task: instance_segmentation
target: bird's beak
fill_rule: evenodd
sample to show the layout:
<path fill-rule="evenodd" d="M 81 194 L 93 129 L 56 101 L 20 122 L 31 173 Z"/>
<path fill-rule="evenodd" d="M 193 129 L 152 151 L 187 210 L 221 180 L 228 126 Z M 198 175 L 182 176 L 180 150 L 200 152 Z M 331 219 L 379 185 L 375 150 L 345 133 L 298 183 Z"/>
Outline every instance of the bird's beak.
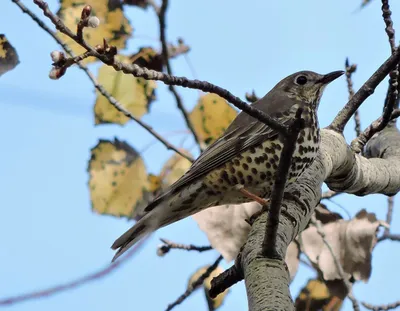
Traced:
<path fill-rule="evenodd" d="M 325 85 L 331 82 L 344 74 L 344 71 L 335 71 L 324 75 L 321 79 L 318 80 L 318 82 Z"/>

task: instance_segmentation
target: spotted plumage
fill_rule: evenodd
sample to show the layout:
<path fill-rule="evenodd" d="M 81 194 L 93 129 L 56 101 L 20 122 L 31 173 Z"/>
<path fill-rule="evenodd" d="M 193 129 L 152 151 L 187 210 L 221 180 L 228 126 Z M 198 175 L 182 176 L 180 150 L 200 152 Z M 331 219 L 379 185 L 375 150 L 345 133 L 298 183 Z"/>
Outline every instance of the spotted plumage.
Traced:
<path fill-rule="evenodd" d="M 242 185 L 249 191 L 258 196 L 266 198 L 270 196 L 276 175 L 280 157 L 283 147 L 283 139 L 282 135 L 265 124 L 242 112 L 236 118 L 221 137 L 207 148 L 192 165 L 188 171 L 164 193 L 146 207 L 144 216 L 129 230 L 114 242 L 112 248 L 118 250 L 113 260 L 121 255 L 142 237 L 160 228 L 212 206 L 246 202 L 250 200 L 237 190 L 237 185 Z M 308 71 L 302 71 L 289 76 L 281 81 L 264 97 L 252 104 L 252 106 L 270 115 L 283 124 L 290 124 L 299 107 L 303 109 L 302 117 L 305 125 L 298 138 L 289 173 L 288 183 L 294 182 L 313 161 L 317 155 L 319 143 L 319 131 L 317 115 L 317 110 L 323 90 L 327 84 L 343 74 L 338 71 L 323 75 Z"/>

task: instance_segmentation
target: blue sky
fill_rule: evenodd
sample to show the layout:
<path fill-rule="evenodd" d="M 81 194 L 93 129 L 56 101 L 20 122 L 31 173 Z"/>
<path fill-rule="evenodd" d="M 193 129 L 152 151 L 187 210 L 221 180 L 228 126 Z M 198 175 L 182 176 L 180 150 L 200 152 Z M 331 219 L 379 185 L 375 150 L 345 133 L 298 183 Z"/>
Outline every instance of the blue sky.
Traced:
<path fill-rule="evenodd" d="M 18 52 L 21 63 L 17 68 L 0 78 L 0 107 L 2 114 L 0 135 L 3 146 L 0 155 L 0 191 L 1 195 L 0 242 L 2 246 L 0 257 L 0 298 L 41 289 L 77 278 L 107 265 L 114 253 L 108 248 L 114 240 L 131 225 L 127 220 L 93 214 L 90 207 L 86 169 L 90 150 L 100 138 L 111 139 L 115 136 L 127 141 L 139 151 L 154 139 L 133 122 L 123 127 L 110 125 L 94 127 L 93 105 L 95 98 L 94 90 L 86 76 L 76 68 L 71 68 L 61 80 L 53 81 L 48 78 L 51 62 L 49 53 L 58 48 L 55 42 L 13 4 L 10 0 L 2 1 L 0 13 L 0 32 L 5 33 Z M 380 10 L 380 1 L 374 1 L 361 12 L 354 13 L 361 0 L 314 1 L 244 1 L 211 0 L 195 1 L 173 0 L 168 11 L 168 37 L 171 41 L 180 36 L 191 46 L 190 59 L 196 71 L 196 77 L 219 85 L 242 97 L 248 91 L 254 90 L 262 96 L 282 78 L 296 71 L 306 69 L 323 73 L 343 69 L 345 57 L 359 65 L 353 80 L 356 90 L 390 54 Z M 213 261 L 218 255 L 215 251 L 202 254 L 173 252 L 162 258 L 155 256 L 160 236 L 182 243 L 207 244 L 207 240 L 191 217 L 161 230 L 152 236 L 136 256 L 115 272 L 96 282 L 47 298 L 14 305 L 8 308 L 16 311 L 136 309 L 162 310 L 184 291 L 189 275 L 199 267 Z M 400 256 L 399 245 L 385 241 L 374 250 L 373 271 L 369 284 L 356 284 L 355 294 L 358 299 L 378 304 L 398 300 L 398 272 L 396 259 Z M 162 134 L 184 129 L 185 125 L 172 97 L 161 84 L 157 92 L 158 100 L 151 106 L 151 113 L 142 118 Z M 153 12 L 130 8 L 125 12 L 135 29 L 134 37 L 129 42 L 128 51 L 135 51 L 143 45 L 157 45 L 158 27 Z M 343 77 L 328 87 L 322 100 L 319 113 L 321 126 L 326 126 L 347 100 L 346 84 Z M 362 207 L 384 219 L 386 211 L 386 198 L 380 195 L 363 198 L 344 196 L 335 200 L 346 207 L 353 216 Z M 380 114 L 386 87 L 384 82 L 361 108 L 362 126 L 366 126 Z M 161 144 L 156 143 L 144 153 L 148 170 L 156 173 L 170 155 Z M 243 282 L 233 287 L 221 310 L 245 310 L 247 306 Z M 201 292 L 197 292 L 176 310 L 206 310 L 206 303 Z M 308 268 L 302 267 L 291 287 L 294 297 L 311 274 Z M 194 78 L 185 60 L 182 56 L 172 62 L 175 74 Z M 195 90 L 180 89 L 186 107 L 193 108 L 199 95 Z M 400 217 L 396 210 L 392 230 L 400 232 Z M 400 3 L 393 1 L 394 21 L 400 15 Z M 352 122 L 345 131 L 349 142 L 354 136 Z M 59 8 L 57 2 L 53 0 L 48 2 L 53 11 Z M 31 1 L 22 1 L 39 14 Z M 182 137 L 170 137 L 171 141 L 178 144 Z M 347 301 L 345 310 L 352 310 Z"/>

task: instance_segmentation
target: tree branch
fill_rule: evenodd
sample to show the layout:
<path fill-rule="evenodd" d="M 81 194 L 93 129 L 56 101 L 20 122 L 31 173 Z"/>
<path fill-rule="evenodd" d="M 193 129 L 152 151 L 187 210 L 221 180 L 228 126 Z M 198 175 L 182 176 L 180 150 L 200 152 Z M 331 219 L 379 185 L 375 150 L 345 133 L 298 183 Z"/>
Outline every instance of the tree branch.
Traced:
<path fill-rule="evenodd" d="M 328 128 L 341 133 L 342 133 L 345 126 L 364 101 L 371 95 L 373 94 L 375 89 L 378 85 L 392 70 L 396 68 L 400 60 L 400 50 L 396 49 L 394 53 L 385 61 L 354 95 L 348 102 L 345 106 L 338 114 Z"/>
<path fill-rule="evenodd" d="M 365 145 L 373 136 L 374 135 L 382 130 L 383 130 L 390 120 L 394 120 L 400 116 L 400 109 L 397 109 L 393 111 L 389 119 L 389 121 L 384 121 L 383 116 L 382 116 L 369 125 L 362 133 L 351 142 L 351 147 L 354 152 L 359 153 L 362 151 Z M 386 123 L 384 127 L 383 125 Z"/>
<path fill-rule="evenodd" d="M 296 143 L 298 136 L 304 125 L 304 120 L 301 119 L 301 115 L 304 109 L 298 108 L 295 118 L 289 128 L 289 135 L 286 137 L 282 151 L 274 184 L 270 199 L 270 205 L 268 211 L 268 219 L 266 233 L 262 245 L 262 255 L 269 258 L 280 258 L 276 249 L 276 240 L 280 214 L 281 214 L 281 205 L 284 192 L 291 164 L 293 154 L 296 148 Z"/>
<path fill-rule="evenodd" d="M 172 69 L 170 64 L 168 52 L 169 50 L 167 45 L 166 34 L 166 12 L 168 7 L 169 1 L 167 0 L 162 0 L 162 4 L 157 13 L 157 9 L 156 11 L 159 21 L 160 40 L 162 45 L 162 55 L 165 66 L 169 75 L 173 75 Z M 174 85 L 169 85 L 169 89 L 174 96 L 177 104 L 178 109 L 180 110 L 185 120 L 187 126 L 193 135 L 193 136 L 201 151 L 202 149 L 202 145 L 198 136 L 189 117 L 189 115 L 184 106 L 181 98 Z"/>
<path fill-rule="evenodd" d="M 164 239 L 159 239 L 164 243 L 157 248 L 157 255 L 159 256 L 163 256 L 167 253 L 172 249 L 177 249 L 189 251 L 193 251 L 202 252 L 214 249 L 210 246 L 196 246 L 191 244 L 189 245 L 175 243 L 171 241 Z"/>
<path fill-rule="evenodd" d="M 63 291 L 75 289 L 90 282 L 98 280 L 110 274 L 134 256 L 147 239 L 144 239 L 134 246 L 127 254 L 123 259 L 112 263 L 113 264 L 108 264 L 103 268 L 98 271 L 79 278 L 73 281 L 58 285 L 42 290 L 20 295 L 11 297 L 4 298 L 0 299 L 0 306 L 7 306 L 35 299 L 47 298 L 56 294 L 63 292 Z"/>
<path fill-rule="evenodd" d="M 349 96 L 349 100 L 354 96 L 354 92 L 352 79 L 352 75 L 356 70 L 358 65 L 354 64 L 350 65 L 348 58 L 346 58 L 345 65 L 345 69 L 346 79 L 348 90 Z M 356 135 L 359 136 L 361 131 L 360 118 L 358 110 L 356 110 L 354 114 L 355 128 Z"/>
<path fill-rule="evenodd" d="M 225 89 L 212 84 L 206 81 L 192 80 L 188 79 L 185 77 L 179 77 L 170 75 L 138 66 L 139 65 L 122 63 L 114 59 L 114 53 L 111 58 L 107 53 L 101 53 L 89 45 L 84 41 L 80 43 L 77 37 L 63 22 L 60 18 L 51 12 L 47 3 L 41 0 L 34 0 L 34 3 L 43 11 L 44 15 L 50 19 L 57 29 L 78 43 L 89 52 L 90 52 L 92 56 L 97 58 L 107 65 L 112 66 L 115 70 L 119 71 L 149 80 L 156 80 L 161 81 L 168 85 L 175 85 L 203 91 L 216 94 L 225 99 L 236 107 L 269 126 L 287 136 L 288 127 L 279 122 L 265 113 L 249 105 Z"/>
<path fill-rule="evenodd" d="M 151 126 L 148 125 L 139 119 L 134 116 L 119 103 L 103 86 L 104 85 L 99 84 L 94 76 L 87 66 L 86 66 L 80 62 L 77 63 L 78 67 L 83 70 L 90 80 L 96 89 L 119 111 L 137 123 L 146 130 L 165 146 L 168 150 L 172 150 L 180 155 L 185 158 L 192 162 L 195 161 L 190 156 L 182 152 L 177 148 L 171 144 L 166 140 L 159 134 L 153 130 Z M 22 3 L 18 0 L 10 0 L 13 2 L 22 10 L 22 12 L 27 14 L 46 32 L 65 50 L 67 54 L 74 58 L 75 56 L 70 47 L 66 44 L 30 10 Z"/>
<path fill-rule="evenodd" d="M 223 258 L 222 256 L 219 256 L 215 262 L 194 282 L 191 284 L 189 284 L 188 289 L 172 303 L 168 305 L 166 311 L 170 311 L 171 310 L 176 306 L 182 303 L 185 299 L 189 297 L 197 287 L 203 284 L 204 280 L 208 278 L 212 272 L 216 269 Z"/>
<path fill-rule="evenodd" d="M 370 310 L 377 311 L 386 311 L 398 308 L 399 306 L 400 308 L 400 301 L 398 301 L 391 304 L 383 305 L 374 305 L 364 302 L 362 302 L 362 305 L 366 308 Z"/>

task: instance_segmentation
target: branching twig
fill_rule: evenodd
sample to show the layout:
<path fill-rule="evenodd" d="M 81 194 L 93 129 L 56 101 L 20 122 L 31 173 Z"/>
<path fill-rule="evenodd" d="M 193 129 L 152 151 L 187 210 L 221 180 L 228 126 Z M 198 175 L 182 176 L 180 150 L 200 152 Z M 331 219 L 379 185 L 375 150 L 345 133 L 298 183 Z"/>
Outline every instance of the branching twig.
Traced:
<path fill-rule="evenodd" d="M 385 240 L 388 240 L 400 242 L 400 234 L 394 234 L 388 233 L 390 234 L 385 234 L 379 238 L 378 237 L 378 242 L 381 242 Z"/>
<path fill-rule="evenodd" d="M 352 75 L 356 70 L 358 65 L 354 64 L 350 65 L 349 62 L 348 58 L 346 58 L 345 65 L 345 69 L 346 79 L 348 90 L 349 96 L 349 100 L 354 96 L 354 92 L 352 79 Z M 356 110 L 354 114 L 355 128 L 356 136 L 360 136 L 361 129 L 360 118 L 358 110 Z"/>
<path fill-rule="evenodd" d="M 109 56 L 107 53 L 100 53 L 84 41 L 79 43 L 84 48 L 91 53 L 91 56 L 96 57 L 104 63 L 112 67 L 118 71 L 122 71 L 127 74 L 131 74 L 136 77 L 141 77 L 147 80 L 156 80 L 161 81 L 168 85 L 175 85 L 200 90 L 207 92 L 216 94 L 225 99 L 241 110 L 269 126 L 273 129 L 278 131 L 285 135 L 288 133 L 288 127 L 282 124 L 262 111 L 252 107 L 225 89 L 212 84 L 206 81 L 192 80 L 188 79 L 185 77 L 179 77 L 170 75 L 138 66 L 139 65 L 122 63 Z M 41 0 L 34 0 L 34 3 L 43 10 L 44 15 L 50 19 L 57 29 L 78 43 L 77 37 L 63 22 L 59 17 L 52 13 L 48 7 L 47 3 Z"/>
<path fill-rule="evenodd" d="M 394 53 L 385 61 L 354 95 L 348 102 L 345 106 L 338 114 L 330 125 L 329 128 L 338 132 L 343 132 L 345 126 L 364 101 L 373 93 L 375 89 L 378 85 L 391 71 L 395 69 L 400 60 L 400 49 L 396 49 Z"/>
<path fill-rule="evenodd" d="M 387 34 L 391 50 L 393 54 L 396 48 L 395 43 L 395 31 L 393 27 L 393 23 L 391 17 L 392 12 L 391 12 L 389 4 L 389 0 L 382 0 L 382 6 L 381 8 L 382 12 L 382 16 L 386 25 L 385 30 Z"/>
<path fill-rule="evenodd" d="M 211 247 L 213 246 L 196 246 L 191 244 L 189 245 L 175 243 L 171 241 L 164 239 L 159 239 L 164 243 L 157 248 L 157 255 L 159 256 L 163 256 L 167 253 L 172 249 L 177 249 L 189 251 L 193 251 L 202 252 L 214 249 Z"/>
<path fill-rule="evenodd" d="M 385 305 L 374 305 L 364 302 L 362 302 L 362 305 L 366 308 L 370 310 L 377 311 L 385 311 L 395 309 L 399 307 L 400 307 L 400 301 L 398 301 L 393 303 Z"/>
<path fill-rule="evenodd" d="M 370 125 L 356 138 L 351 142 L 351 147 L 354 152 L 359 153 L 363 149 L 365 145 L 372 137 L 375 134 L 383 129 L 382 127 L 383 121 L 383 116 L 382 116 L 376 120 Z M 400 115 L 400 109 L 395 109 L 392 113 L 389 119 L 389 121 L 398 118 Z"/>
<path fill-rule="evenodd" d="M 354 296 L 352 291 L 352 287 L 351 283 L 347 280 L 341 264 L 335 254 L 329 242 L 327 241 L 325 233 L 322 227 L 321 222 L 316 219 L 316 218 L 314 213 L 311 217 L 311 222 L 316 228 L 317 232 L 321 237 L 323 241 L 323 242 L 328 249 L 334 261 L 336 267 L 338 271 L 339 275 L 347 289 L 348 293 L 347 297 L 351 300 L 353 307 L 354 311 L 360 311 L 360 306 L 359 308 L 358 302 Z"/>
<path fill-rule="evenodd" d="M 169 54 L 168 56 L 169 51 L 166 38 L 166 12 L 169 4 L 169 0 L 162 0 L 161 6 L 157 14 L 159 20 L 160 38 L 161 43 L 162 47 L 162 51 L 163 61 L 169 75 L 173 75 L 172 69 L 169 60 Z M 203 149 L 199 138 L 189 117 L 189 115 L 184 106 L 181 97 L 174 86 L 175 85 L 169 85 L 169 89 L 174 96 L 177 104 L 178 109 L 180 110 L 185 120 L 187 126 L 193 135 L 194 138 L 201 151 Z"/>
<path fill-rule="evenodd" d="M 146 240 L 144 239 L 134 246 L 127 254 L 123 259 L 109 264 L 104 268 L 96 272 L 77 279 L 73 281 L 46 289 L 34 292 L 6 298 L 0 298 L 0 306 L 7 306 L 33 299 L 46 298 L 58 293 L 68 290 L 71 290 L 86 284 L 90 282 L 98 280 L 108 275 L 126 262 L 136 253 Z"/>
<path fill-rule="evenodd" d="M 267 226 L 262 246 L 262 255 L 268 258 L 278 258 L 279 256 L 276 250 L 276 239 L 279 223 L 279 219 L 281 211 L 281 204 L 290 168 L 293 154 L 296 147 L 296 142 L 299 134 L 304 125 L 304 120 L 301 119 L 302 109 L 298 108 L 295 118 L 290 126 L 289 131 L 290 134 L 285 138 L 284 144 L 279 163 L 274 185 L 273 188 L 270 199 L 270 204 L 268 214 Z"/>
<path fill-rule="evenodd" d="M 166 311 L 172 310 L 174 307 L 180 304 L 187 298 L 191 295 L 196 288 L 202 284 L 203 284 L 204 280 L 208 278 L 212 272 L 216 269 L 223 258 L 222 256 L 219 256 L 215 262 L 209 267 L 208 268 L 196 281 L 189 285 L 188 289 L 172 303 L 168 305 Z"/>
<path fill-rule="evenodd" d="M 77 65 L 84 71 L 95 87 L 117 110 L 121 112 L 126 116 L 133 120 L 141 126 L 146 130 L 165 146 L 168 150 L 172 150 L 192 162 L 194 161 L 190 156 L 182 152 L 177 148 L 172 145 L 156 132 L 148 125 L 139 119 L 134 116 L 119 103 L 102 85 L 98 83 L 96 79 L 88 68 L 88 67 L 78 61 Z M 76 57 L 72 51 L 66 43 L 64 42 L 30 10 L 22 3 L 18 0 L 12 0 L 23 12 L 27 14 L 46 32 L 66 51 L 66 53 L 72 57 Z"/>

